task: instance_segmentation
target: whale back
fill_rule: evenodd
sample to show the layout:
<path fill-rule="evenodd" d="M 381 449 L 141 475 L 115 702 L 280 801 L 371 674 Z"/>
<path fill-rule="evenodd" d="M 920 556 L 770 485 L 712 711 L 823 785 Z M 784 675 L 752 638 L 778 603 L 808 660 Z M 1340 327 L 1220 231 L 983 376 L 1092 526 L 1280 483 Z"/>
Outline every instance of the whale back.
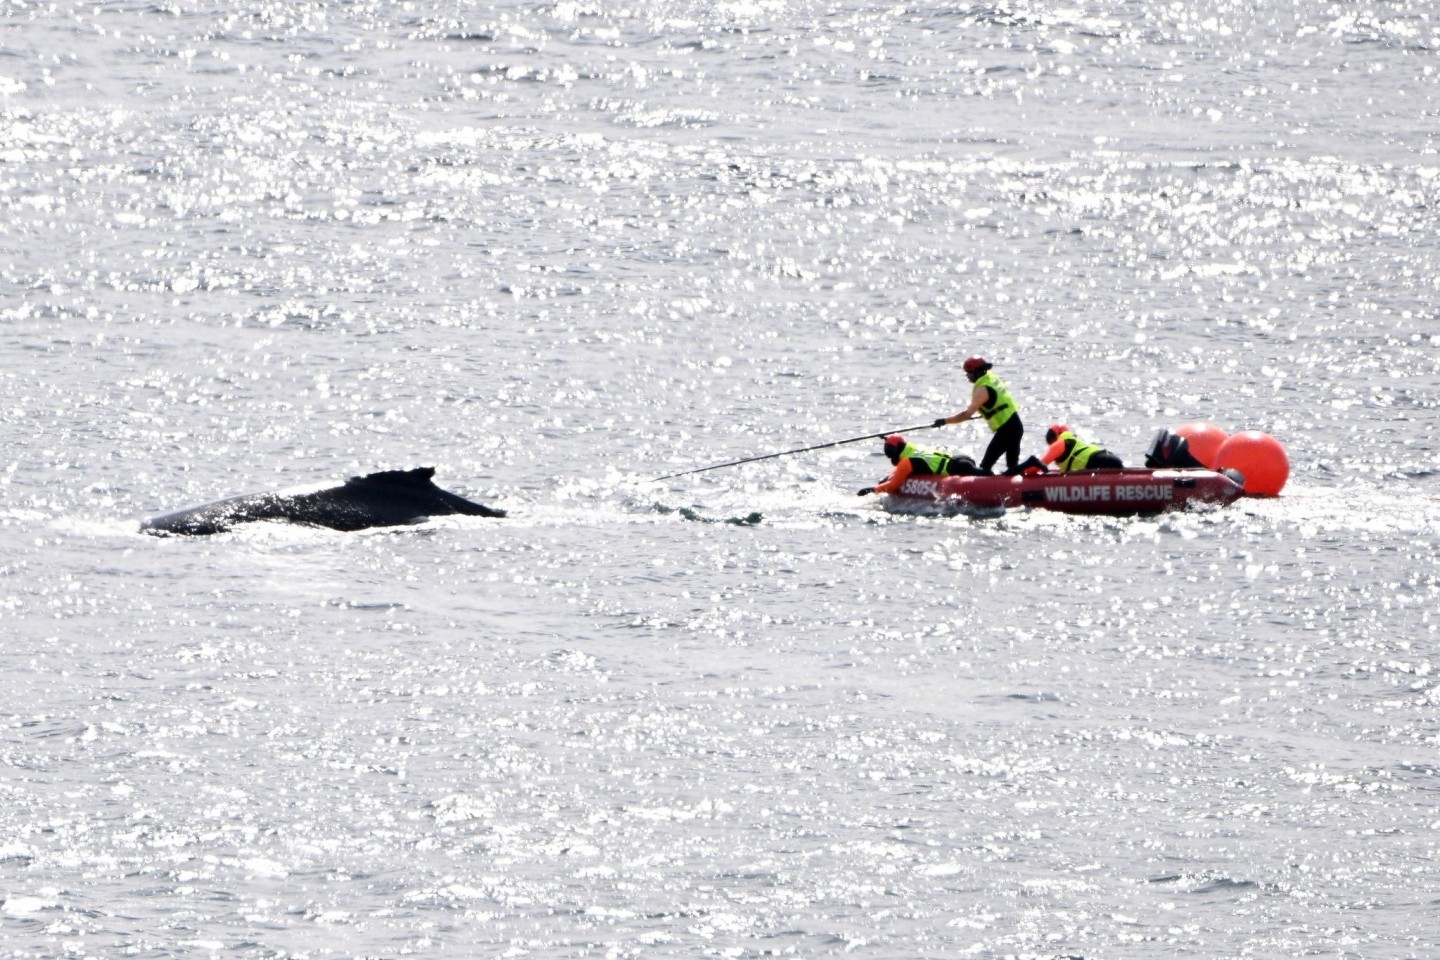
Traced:
<path fill-rule="evenodd" d="M 343 485 L 299 493 L 272 492 L 239 496 L 152 518 L 141 523 L 141 531 L 159 534 L 205 535 L 227 531 L 237 524 L 266 520 L 290 522 L 347 531 L 415 523 L 431 516 L 456 515 L 503 517 L 505 512 L 479 504 L 442 489 L 433 483 L 434 467 L 383 471 L 349 479 Z"/>

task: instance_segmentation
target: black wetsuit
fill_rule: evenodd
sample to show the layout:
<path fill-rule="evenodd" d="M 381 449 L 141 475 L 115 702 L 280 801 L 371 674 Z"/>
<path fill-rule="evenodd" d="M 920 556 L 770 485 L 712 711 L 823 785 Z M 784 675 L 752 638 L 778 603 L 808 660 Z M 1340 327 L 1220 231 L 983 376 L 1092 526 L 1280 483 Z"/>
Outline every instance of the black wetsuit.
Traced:
<path fill-rule="evenodd" d="M 1017 411 L 995 431 L 979 465 L 982 473 L 989 473 L 1002 455 L 1006 458 L 1006 474 L 1017 473 L 1024 430 L 1020 415 Z"/>

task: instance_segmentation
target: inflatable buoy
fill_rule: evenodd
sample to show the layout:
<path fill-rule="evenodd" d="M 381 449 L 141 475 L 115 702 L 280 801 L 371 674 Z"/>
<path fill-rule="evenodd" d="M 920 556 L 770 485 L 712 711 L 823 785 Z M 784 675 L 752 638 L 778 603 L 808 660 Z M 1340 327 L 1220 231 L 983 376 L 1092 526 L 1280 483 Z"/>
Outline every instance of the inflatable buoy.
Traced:
<path fill-rule="evenodd" d="M 1222 444 L 1230 437 L 1225 431 L 1212 423 L 1206 422 L 1190 422 L 1177 427 L 1174 432 L 1186 439 L 1191 454 L 1208 468 L 1216 469 L 1215 457 Z"/>
<path fill-rule="evenodd" d="M 1234 434 L 1224 441 L 1216 453 L 1213 470 L 1235 469 L 1245 477 L 1244 492 L 1246 496 L 1276 496 L 1286 483 L 1289 473 L 1288 456 L 1279 441 L 1266 433 L 1251 430 Z"/>

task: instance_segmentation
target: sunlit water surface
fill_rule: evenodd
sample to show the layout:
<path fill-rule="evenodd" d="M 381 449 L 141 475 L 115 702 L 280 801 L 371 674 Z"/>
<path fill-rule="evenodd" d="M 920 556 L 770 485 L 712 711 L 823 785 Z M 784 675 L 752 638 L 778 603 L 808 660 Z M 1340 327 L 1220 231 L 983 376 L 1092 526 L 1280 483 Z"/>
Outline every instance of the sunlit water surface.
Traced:
<path fill-rule="evenodd" d="M 1436 20 L 1419 5 L 1373 2 L 1078 4 L 656 3 L 11 2 L 0 7 L 0 937 L 6 957 L 669 957 L 1400 958 L 1433 952 L 1440 831 L 1436 641 L 1440 368 Z M 900 517 L 853 493 L 886 473 L 875 444 L 860 442 L 652 483 L 661 474 L 918 424 L 964 407 L 963 358 L 985 354 L 1017 392 L 1035 453 L 1045 424 L 1063 419 L 1136 464 L 1153 430 L 1197 419 L 1276 435 L 1292 462 L 1283 497 L 1152 519 Z M 437 466 L 439 484 L 511 513 L 351 534 L 264 524 L 198 540 L 140 536 L 138 519 L 231 495 L 411 466 Z M 979 455 L 983 426 L 913 435 Z"/>

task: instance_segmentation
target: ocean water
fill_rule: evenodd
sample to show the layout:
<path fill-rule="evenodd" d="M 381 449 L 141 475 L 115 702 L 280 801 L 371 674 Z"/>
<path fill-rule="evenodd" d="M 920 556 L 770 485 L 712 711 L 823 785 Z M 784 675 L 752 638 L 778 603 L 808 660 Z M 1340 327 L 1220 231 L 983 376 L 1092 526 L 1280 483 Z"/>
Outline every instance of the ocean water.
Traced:
<path fill-rule="evenodd" d="M 1425 5 L 1387 2 L 1002 3 L 728 2 L 4 2 L 0 9 L 0 957 L 540 957 L 1417 958 L 1433 956 L 1440 845 L 1440 690 L 1436 673 L 1440 291 L 1440 23 Z M 1136 464 L 1153 430 L 1198 420 L 1275 435 L 1292 464 L 1282 497 L 1150 518 L 899 516 L 855 492 L 888 472 L 876 442 L 853 443 L 655 482 L 663 474 L 923 423 L 964 408 L 970 354 L 988 356 L 1017 393 L 1034 453 L 1045 424 L 1062 419 Z M 139 535 L 139 519 L 223 497 L 414 465 L 436 467 L 439 485 L 510 512 L 353 534 L 265 524 L 194 540 Z M 985 428 L 968 424 L 912 436 L 979 456 Z"/>

